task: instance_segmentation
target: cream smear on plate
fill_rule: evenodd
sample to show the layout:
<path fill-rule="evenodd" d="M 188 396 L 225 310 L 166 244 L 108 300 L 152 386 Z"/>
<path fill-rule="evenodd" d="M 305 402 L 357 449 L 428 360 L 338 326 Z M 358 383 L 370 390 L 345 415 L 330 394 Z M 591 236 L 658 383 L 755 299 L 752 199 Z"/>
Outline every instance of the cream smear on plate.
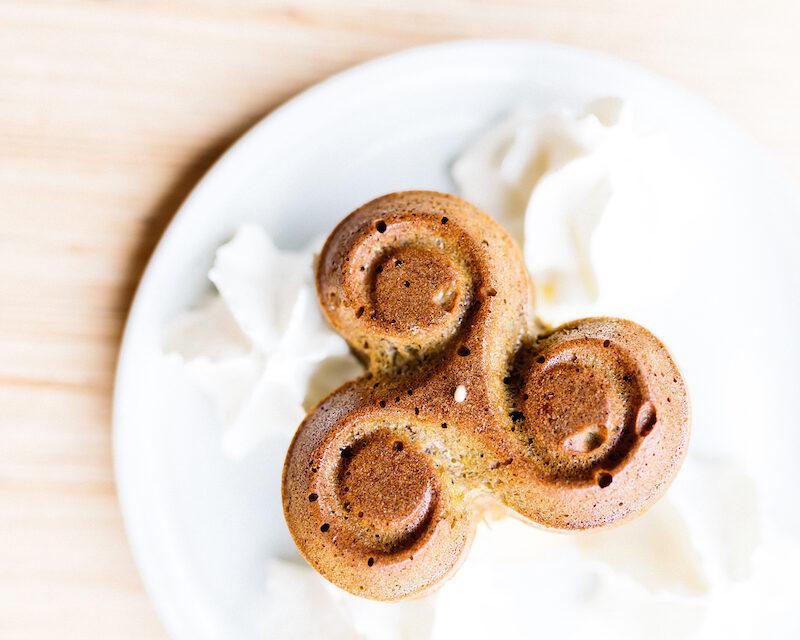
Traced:
<path fill-rule="evenodd" d="M 556 634 L 561 638 L 685 638 L 752 637 L 752 630 L 793 630 L 800 557 L 797 542 L 784 537 L 759 508 L 758 478 L 744 468 L 748 453 L 727 442 L 724 453 L 712 458 L 692 447 L 680 473 L 665 497 L 641 517 L 617 529 L 572 535 L 540 531 L 501 513 L 488 513 L 480 524 L 472 550 L 462 569 L 434 595 L 402 603 L 377 603 L 346 594 L 323 579 L 298 556 L 269 559 L 263 606 L 263 637 L 443 640 L 495 637 L 519 638 Z M 680 154 L 664 135 L 638 130 L 629 104 L 609 97 L 589 104 L 585 109 L 536 112 L 521 108 L 487 129 L 454 162 L 451 173 L 459 194 L 499 220 L 520 244 L 537 290 L 537 313 L 549 324 L 597 314 L 628 315 L 678 282 L 680 246 L 692 236 L 672 222 L 671 212 L 699 205 L 698 185 L 681 172 Z M 267 439 L 284 446 L 314 402 L 364 370 L 320 314 L 313 284 L 314 243 L 303 252 L 280 252 L 261 228 L 247 225 L 219 250 L 209 276 L 217 291 L 198 307 L 179 316 L 165 329 L 164 350 L 214 400 L 220 416 L 222 447 L 231 457 L 239 458 Z"/>

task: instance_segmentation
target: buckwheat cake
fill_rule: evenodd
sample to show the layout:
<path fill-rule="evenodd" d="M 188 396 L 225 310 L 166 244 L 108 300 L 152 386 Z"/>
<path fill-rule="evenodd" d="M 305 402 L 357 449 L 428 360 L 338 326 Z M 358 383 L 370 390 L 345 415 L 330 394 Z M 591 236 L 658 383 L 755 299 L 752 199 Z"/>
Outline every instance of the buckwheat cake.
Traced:
<path fill-rule="evenodd" d="M 667 350 L 650 332 L 631 321 L 592 317 L 549 329 L 536 319 L 531 281 L 517 245 L 494 220 L 465 201 L 452 195 L 420 191 L 391 194 L 371 201 L 345 218 L 331 233 L 319 257 L 316 274 L 318 298 L 327 319 L 367 367 L 367 373 L 341 387 L 318 404 L 299 427 L 286 456 L 282 489 L 285 517 L 296 546 L 312 566 L 334 584 L 357 595 L 384 601 L 420 596 L 440 586 L 466 557 L 480 511 L 495 503 L 534 525 L 564 531 L 613 526 L 643 512 L 661 496 L 680 468 L 689 439 L 689 405 L 683 380 Z"/>

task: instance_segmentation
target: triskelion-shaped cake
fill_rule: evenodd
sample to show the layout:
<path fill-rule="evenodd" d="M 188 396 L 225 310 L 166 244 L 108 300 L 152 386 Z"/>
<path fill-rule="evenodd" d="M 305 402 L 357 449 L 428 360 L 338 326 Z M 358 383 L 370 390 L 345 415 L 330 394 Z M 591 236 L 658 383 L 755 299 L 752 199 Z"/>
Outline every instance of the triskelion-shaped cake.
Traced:
<path fill-rule="evenodd" d="M 535 319 L 531 283 L 518 248 L 494 220 L 456 196 L 430 192 L 403 192 L 380 197 L 350 214 L 331 232 L 316 266 L 318 295 L 326 317 L 368 366 L 368 373 L 338 389 L 314 408 L 299 427 L 285 460 L 282 491 L 286 522 L 301 553 L 322 576 L 349 592 L 373 599 L 392 600 L 421 595 L 441 585 L 467 555 L 479 511 L 489 500 L 498 502 L 533 524 L 559 530 L 580 530 L 612 525 L 643 512 L 663 493 L 679 469 L 689 440 L 688 400 L 682 378 L 665 347 L 645 329 L 627 320 L 600 318 L 578 320 L 554 329 L 545 328 Z"/>

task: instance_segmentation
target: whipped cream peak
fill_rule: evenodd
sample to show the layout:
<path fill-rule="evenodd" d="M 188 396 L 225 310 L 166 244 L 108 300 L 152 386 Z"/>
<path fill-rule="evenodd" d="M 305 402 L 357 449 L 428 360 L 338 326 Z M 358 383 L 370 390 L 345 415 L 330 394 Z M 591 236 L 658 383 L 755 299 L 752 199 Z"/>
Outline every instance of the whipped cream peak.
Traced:
<path fill-rule="evenodd" d="M 269 436 L 289 439 L 303 419 L 308 408 L 322 397 L 361 372 L 362 368 L 343 339 L 333 332 L 319 310 L 313 278 L 315 254 L 322 242 L 316 241 L 300 252 L 283 251 L 277 248 L 264 230 L 254 224 L 241 227 L 230 241 L 219 248 L 208 276 L 218 291 L 196 308 L 178 315 L 165 330 L 163 350 L 177 359 L 191 379 L 211 397 L 218 409 L 223 427 L 222 444 L 227 454 L 235 458 L 244 456 Z"/>
<path fill-rule="evenodd" d="M 482 134 L 454 163 L 451 174 L 462 196 L 494 216 L 520 244 L 535 286 L 537 309 L 545 321 L 556 323 L 573 316 L 588 315 L 582 311 L 598 303 L 609 283 L 628 282 L 631 288 L 647 291 L 646 280 L 630 267 L 639 261 L 650 266 L 647 276 L 662 263 L 676 268 L 667 258 L 676 232 L 669 223 L 672 204 L 670 175 L 679 170 L 664 135 L 643 133 L 637 128 L 630 105 L 619 98 L 604 98 L 593 101 L 582 111 L 563 109 L 542 113 L 520 108 Z M 662 278 L 662 287 L 676 279 L 670 275 Z M 645 241 L 657 235 L 662 242 Z"/>

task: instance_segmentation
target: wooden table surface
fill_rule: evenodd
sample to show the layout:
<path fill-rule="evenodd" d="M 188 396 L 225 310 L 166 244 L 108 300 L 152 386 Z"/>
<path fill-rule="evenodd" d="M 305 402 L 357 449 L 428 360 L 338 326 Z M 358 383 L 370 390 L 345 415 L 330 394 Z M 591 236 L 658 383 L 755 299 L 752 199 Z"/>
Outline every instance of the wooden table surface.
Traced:
<path fill-rule="evenodd" d="M 795 0 L 466 0 L 462 1 L 274 0 L 174 0 L 58 2 L 6 0 L 0 4 L 0 638 L 163 639 L 167 637 L 143 588 L 125 536 L 115 491 L 111 451 L 111 398 L 115 360 L 126 314 L 139 276 L 161 232 L 194 183 L 227 146 L 260 117 L 307 86 L 359 61 L 414 45 L 464 37 L 514 36 L 566 43 L 609 53 L 662 74 L 715 104 L 743 126 L 795 176 L 800 179 L 800 3 Z"/>

